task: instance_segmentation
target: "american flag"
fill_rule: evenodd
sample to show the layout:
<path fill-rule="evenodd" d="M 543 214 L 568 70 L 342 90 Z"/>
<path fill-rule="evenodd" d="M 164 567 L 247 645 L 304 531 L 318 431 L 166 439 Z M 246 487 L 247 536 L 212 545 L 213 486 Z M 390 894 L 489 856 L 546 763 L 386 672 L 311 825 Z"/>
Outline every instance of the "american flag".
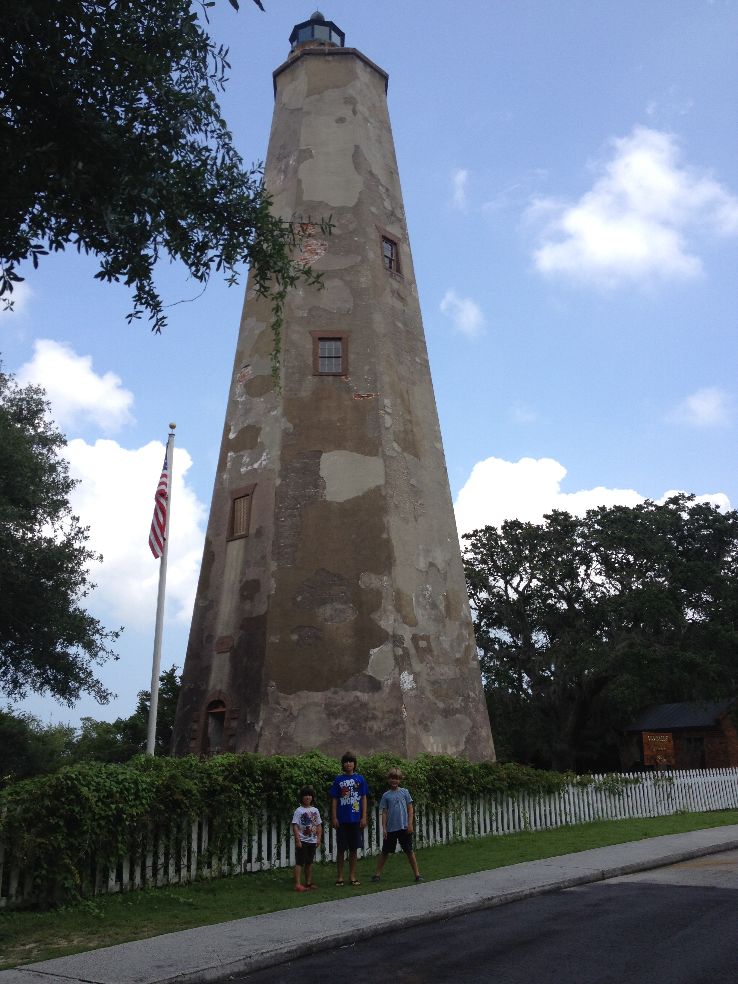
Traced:
<path fill-rule="evenodd" d="M 167 453 L 165 452 L 163 468 L 155 494 L 155 503 L 149 538 L 149 546 L 154 557 L 158 559 L 163 555 L 167 517 L 168 499 L 168 485 L 169 479 Z"/>

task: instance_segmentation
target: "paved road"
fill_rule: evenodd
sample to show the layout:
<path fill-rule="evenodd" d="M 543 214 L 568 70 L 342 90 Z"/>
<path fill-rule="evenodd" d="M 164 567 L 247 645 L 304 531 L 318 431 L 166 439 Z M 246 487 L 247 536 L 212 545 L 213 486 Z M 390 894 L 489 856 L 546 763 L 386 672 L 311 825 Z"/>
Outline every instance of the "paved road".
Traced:
<path fill-rule="evenodd" d="M 571 889 L 379 937 L 231 980 L 254 984 L 293 984 L 297 979 L 350 980 L 354 984 L 490 984 L 706 984 L 738 982 L 738 850 Z"/>

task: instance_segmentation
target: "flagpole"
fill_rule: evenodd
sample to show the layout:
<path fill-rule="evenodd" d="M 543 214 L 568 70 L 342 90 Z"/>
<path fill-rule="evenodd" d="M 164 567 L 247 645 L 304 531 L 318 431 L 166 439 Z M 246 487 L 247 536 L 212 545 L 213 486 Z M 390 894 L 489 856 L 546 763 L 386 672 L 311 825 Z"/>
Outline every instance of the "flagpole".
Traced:
<path fill-rule="evenodd" d="M 171 422 L 166 451 L 166 463 L 169 480 L 163 551 L 161 555 L 157 603 L 152 669 L 146 755 L 154 755 L 158 702 L 158 695 L 165 595 L 171 509 L 172 485 L 172 464 L 175 423 Z"/>

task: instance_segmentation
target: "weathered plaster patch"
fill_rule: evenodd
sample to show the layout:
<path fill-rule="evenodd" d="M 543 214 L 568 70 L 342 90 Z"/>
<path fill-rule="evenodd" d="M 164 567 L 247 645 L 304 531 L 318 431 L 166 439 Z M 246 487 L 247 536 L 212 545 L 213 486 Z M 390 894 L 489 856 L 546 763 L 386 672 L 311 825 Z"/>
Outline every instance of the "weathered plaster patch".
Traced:
<path fill-rule="evenodd" d="M 351 603 L 351 585 L 348 579 L 343 575 L 320 568 L 300 584 L 293 598 L 294 605 L 303 610 L 314 610 L 321 606 L 334 605 L 349 607 Z"/>
<path fill-rule="evenodd" d="M 235 453 L 254 449 L 257 445 L 260 434 L 260 428 L 256 426 L 251 425 L 237 428 L 231 427 L 228 436 L 229 446 L 228 450 Z"/>
<path fill-rule="evenodd" d="M 353 297 L 351 291 L 343 281 L 336 278 L 328 279 L 327 277 L 324 281 L 324 288 L 315 295 L 313 303 L 322 308 L 338 314 L 349 314 L 353 308 Z"/>
<path fill-rule="evenodd" d="M 246 453 L 243 457 L 240 469 L 241 474 L 244 474 L 249 471 L 254 470 L 261 470 L 268 465 L 270 458 L 269 452 L 265 450 L 259 458 L 259 459 L 252 463 L 251 460 L 251 456 Z"/>
<path fill-rule="evenodd" d="M 376 678 L 383 681 L 389 679 L 393 672 L 395 664 L 391 644 L 386 643 L 370 651 L 370 655 L 367 672 Z"/>
<path fill-rule="evenodd" d="M 317 610 L 318 616 L 324 621 L 331 624 L 341 624 L 352 620 L 356 618 L 358 614 L 357 609 L 352 604 L 332 603 L 321 605 Z"/>
<path fill-rule="evenodd" d="M 315 748 L 321 743 L 328 740 L 331 735 L 331 729 L 322 704 L 312 703 L 304 706 L 298 710 L 294 726 L 294 739 L 303 747 Z"/>
<path fill-rule="evenodd" d="M 413 676 L 413 674 L 407 671 L 403 671 L 400 675 L 400 687 L 403 692 L 407 692 L 415 690 L 417 685 Z"/>
<path fill-rule="evenodd" d="M 274 380 L 270 373 L 269 375 L 255 375 L 246 381 L 243 388 L 247 396 L 252 399 L 260 397 L 274 389 Z"/>
<path fill-rule="evenodd" d="M 459 714 L 447 717 L 439 714 L 434 717 L 430 726 L 422 736 L 423 745 L 426 752 L 433 754 L 460 754 L 464 749 L 467 737 L 472 727 L 472 722 L 465 714 Z"/>
<path fill-rule="evenodd" d="M 415 612 L 413 595 L 396 587 L 395 592 L 395 605 L 405 624 L 414 627 L 418 625 L 418 621 Z"/>
<path fill-rule="evenodd" d="M 363 185 L 363 179 L 353 166 L 347 166 L 354 156 L 355 142 L 355 130 L 353 126 L 336 127 L 334 122 L 336 111 L 340 111 L 340 90 L 323 93 L 317 101 L 312 97 L 306 100 L 304 108 L 309 125 L 310 145 L 315 157 L 300 164 L 298 174 L 303 186 L 303 199 L 312 201 L 325 202 L 332 207 L 352 207 L 356 204 Z"/>
<path fill-rule="evenodd" d="M 307 91 L 307 77 L 306 73 L 297 73 L 293 72 L 281 79 L 280 91 L 283 105 L 288 109 L 295 110 L 300 110 L 304 103 Z"/>
<path fill-rule="evenodd" d="M 324 272 L 340 270 L 345 270 L 361 262 L 361 257 L 358 253 L 338 255 L 334 253 L 330 253 L 321 258 L 320 265 L 320 270 Z"/>
<path fill-rule="evenodd" d="M 374 488 L 383 486 L 385 482 L 385 472 L 384 463 L 381 458 L 365 456 L 348 451 L 333 451 L 322 454 L 320 462 L 320 475 L 325 484 L 325 498 L 329 501 L 342 502 L 361 495 Z"/>

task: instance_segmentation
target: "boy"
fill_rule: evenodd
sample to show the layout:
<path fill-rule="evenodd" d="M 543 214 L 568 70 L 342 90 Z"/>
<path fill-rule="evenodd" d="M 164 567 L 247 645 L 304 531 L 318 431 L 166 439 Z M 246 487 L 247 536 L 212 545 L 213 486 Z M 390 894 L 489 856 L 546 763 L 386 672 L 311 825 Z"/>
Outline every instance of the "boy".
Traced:
<path fill-rule="evenodd" d="M 317 888 L 312 880 L 312 868 L 317 846 L 322 836 L 322 823 L 319 811 L 314 805 L 315 791 L 311 785 L 301 787 L 299 794 L 300 805 L 294 812 L 292 819 L 292 825 L 296 848 L 294 873 L 295 891 L 303 892 Z M 305 886 L 301 882 L 302 872 L 303 866 L 305 871 Z"/>
<path fill-rule="evenodd" d="M 341 759 L 342 773 L 334 779 L 330 792 L 332 800 L 332 826 L 337 832 L 337 886 L 344 886 L 344 856 L 347 849 L 349 853 L 349 877 L 351 886 L 357 886 L 361 883 L 356 878 L 357 849 L 363 848 L 363 832 L 367 822 L 367 801 L 368 787 L 364 777 L 356 773 L 356 756 L 350 752 L 346 752 Z"/>
<path fill-rule="evenodd" d="M 390 853 L 395 852 L 398 841 L 409 862 L 417 884 L 422 881 L 413 847 L 413 832 L 414 810 L 412 797 L 407 789 L 399 785 L 403 775 L 399 768 L 391 768 L 387 776 L 390 788 L 384 793 L 380 802 L 380 811 L 383 835 L 382 851 L 377 864 L 376 871 L 371 880 L 375 883 L 381 881 L 381 874 Z"/>

